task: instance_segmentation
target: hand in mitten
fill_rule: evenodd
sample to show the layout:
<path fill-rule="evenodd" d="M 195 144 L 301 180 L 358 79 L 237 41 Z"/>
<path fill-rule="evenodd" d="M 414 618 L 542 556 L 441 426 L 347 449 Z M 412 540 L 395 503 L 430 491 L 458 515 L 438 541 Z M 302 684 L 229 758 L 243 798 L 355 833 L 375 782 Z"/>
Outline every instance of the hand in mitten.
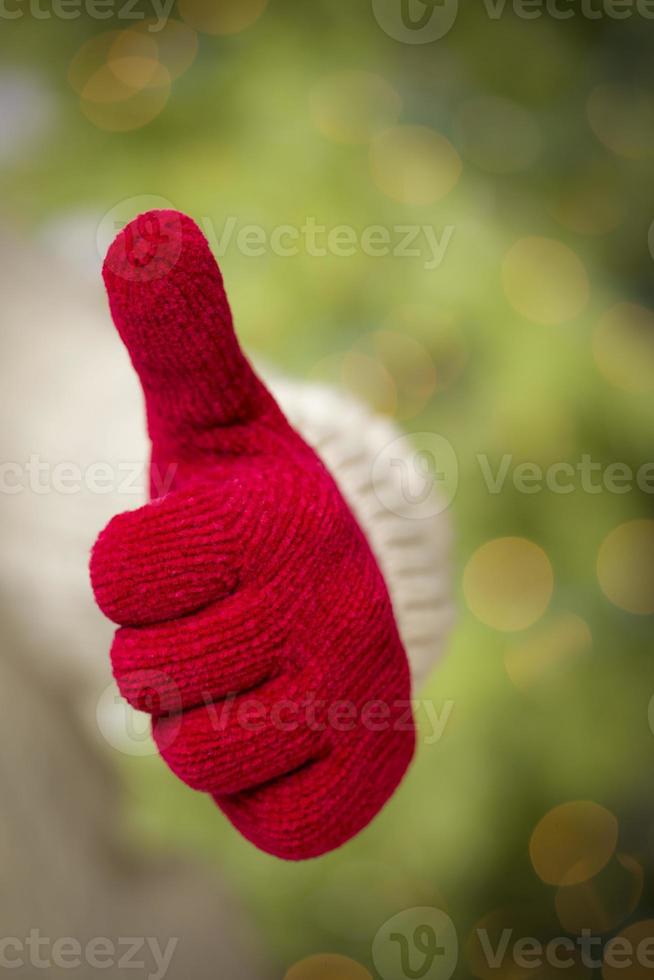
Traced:
<path fill-rule="evenodd" d="M 151 712 L 154 738 L 167 765 L 189 786 L 210 794 L 241 833 L 263 850 L 291 860 L 313 857 L 339 846 L 366 826 L 393 793 L 413 756 L 415 733 L 410 711 L 409 671 L 384 579 L 362 531 L 324 465 L 288 423 L 238 347 L 219 270 L 199 229 L 190 219 L 171 210 L 142 215 L 121 232 L 108 252 L 103 271 L 112 314 L 143 387 L 151 443 L 151 503 L 115 517 L 97 539 L 91 558 L 91 578 L 98 605 L 118 626 L 111 652 L 113 671 L 122 695 L 136 708 Z"/>

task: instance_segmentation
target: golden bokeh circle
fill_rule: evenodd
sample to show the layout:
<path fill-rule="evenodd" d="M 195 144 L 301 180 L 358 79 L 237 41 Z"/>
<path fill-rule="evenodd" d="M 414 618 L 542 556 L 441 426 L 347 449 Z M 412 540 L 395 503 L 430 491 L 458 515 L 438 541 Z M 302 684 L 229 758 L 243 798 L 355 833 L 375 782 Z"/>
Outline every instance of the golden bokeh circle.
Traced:
<path fill-rule="evenodd" d="M 395 415 L 398 401 L 396 384 L 387 367 L 379 359 L 360 352 L 356 350 L 352 350 L 343 355 L 341 363 L 341 380 L 345 387 L 356 396 L 375 410 L 388 415 Z"/>
<path fill-rule="evenodd" d="M 604 594 L 614 605 L 627 612 L 638 615 L 649 615 L 654 613 L 654 520 L 640 519 L 623 523 L 610 532 L 600 547 L 597 562 L 597 574 L 600 586 Z"/>
<path fill-rule="evenodd" d="M 555 898 L 555 905 L 558 918 L 565 931 L 580 936 L 585 929 L 598 936 L 614 930 L 632 914 L 641 898 L 644 882 L 644 870 L 636 860 L 626 855 L 617 855 L 615 860 L 610 862 L 605 869 L 593 878 L 580 884 L 559 888 Z"/>
<path fill-rule="evenodd" d="M 154 69 L 151 81 L 137 90 L 117 79 L 109 65 L 99 71 L 91 78 L 82 92 L 80 101 L 81 109 L 89 120 L 100 129 L 117 132 L 125 132 L 142 127 L 158 116 L 167 103 L 171 92 L 170 76 L 162 64 L 157 63 Z M 108 85 L 110 76 L 114 79 L 113 88 L 114 97 L 109 101 L 99 101 L 97 97 L 105 80 Z"/>
<path fill-rule="evenodd" d="M 502 266 L 502 280 L 505 293 L 510 303 L 517 312 L 535 322 L 546 325 L 559 324 L 572 319 L 580 314 L 588 303 L 590 292 L 588 276 L 584 265 L 573 250 L 557 240 L 535 236 L 517 240 L 507 253 Z"/>
<path fill-rule="evenodd" d="M 99 35 L 83 45 L 71 61 L 68 74 L 69 81 L 74 90 L 86 101 L 104 103 L 123 101 L 139 90 L 151 84 L 159 66 L 159 48 L 152 36 L 130 29 L 122 31 L 110 31 Z"/>
<path fill-rule="evenodd" d="M 613 306 L 601 318 L 593 335 L 593 352 L 598 369 L 610 383 L 622 389 L 637 392 L 651 391 L 654 387 L 654 312 L 638 304 L 627 302 L 622 302 Z"/>
<path fill-rule="evenodd" d="M 143 30 L 130 28 L 120 32 L 111 44 L 106 55 L 108 65 L 115 60 L 135 58 L 155 61 L 159 61 L 159 45 L 154 36 Z"/>
<path fill-rule="evenodd" d="M 315 382 L 345 389 L 365 404 L 382 414 L 393 415 L 397 409 L 398 397 L 395 381 L 383 363 L 370 354 L 353 349 L 343 352 L 329 355 L 314 364 L 308 372 L 309 379 Z"/>
<path fill-rule="evenodd" d="M 409 334 L 387 329 L 380 329 L 364 337 L 356 346 L 354 354 L 363 356 L 361 375 L 369 377 L 366 391 L 362 392 L 368 402 L 404 421 L 413 418 L 423 410 L 436 388 L 437 380 L 436 367 L 426 346 Z M 348 386 L 356 392 L 358 371 L 356 360 L 346 369 L 350 375 Z M 375 377 L 365 370 L 366 360 L 371 358 L 376 366 L 379 390 L 374 391 Z M 384 405 L 380 405 L 380 395 L 385 391 Z"/>
<path fill-rule="evenodd" d="M 562 667 L 576 660 L 592 648 L 592 633 L 586 621 L 576 614 L 567 613 L 558 616 L 551 622 L 540 628 L 536 634 L 509 648 L 505 654 L 505 665 L 508 676 L 519 690 L 527 691 L 553 675 Z"/>
<path fill-rule="evenodd" d="M 446 390 L 453 386 L 461 376 L 466 366 L 469 356 L 468 347 L 462 329 L 455 315 L 419 305 L 404 305 L 393 310 L 383 325 L 388 331 L 415 339 L 423 348 L 429 359 L 431 374 L 432 366 L 435 373 L 435 390 L 438 392 Z"/>
<path fill-rule="evenodd" d="M 136 86 L 115 73 L 112 66 L 105 64 L 96 70 L 90 77 L 82 89 L 80 96 L 82 104 L 89 104 L 110 105 L 124 102 L 134 96 L 143 86 Z M 124 65 L 119 65 L 119 71 L 124 67 L 125 78 L 141 74 L 146 75 L 152 73 L 156 70 L 156 63 L 147 62 L 143 65 L 139 64 L 134 66 Z"/>
<path fill-rule="evenodd" d="M 152 33 L 148 28 L 154 24 L 154 20 L 145 20 L 134 26 L 122 31 L 112 30 L 96 36 L 83 44 L 70 62 L 67 79 L 79 96 L 96 72 L 107 66 L 111 67 L 117 79 L 131 85 L 133 80 L 125 76 L 125 71 L 129 72 L 129 62 L 159 62 L 164 66 L 171 80 L 177 78 L 189 68 L 196 56 L 198 48 L 197 34 L 187 25 L 173 19 L 167 21 L 164 27 Z M 108 93 L 101 101 L 111 101 L 111 84 Z M 139 88 L 138 78 L 134 87 Z"/>
<path fill-rule="evenodd" d="M 357 962 L 347 957 L 335 954 L 318 954 L 305 959 L 292 966 L 285 975 L 284 980 L 372 980 L 372 976 L 368 970 Z"/>
<path fill-rule="evenodd" d="M 325 77 L 313 89 L 309 97 L 310 113 L 315 126 L 326 137 L 338 143 L 353 144 L 365 144 L 378 133 L 394 125 L 398 120 L 402 106 L 401 98 L 395 89 L 380 76 L 367 71 L 344 71 Z"/>
<path fill-rule="evenodd" d="M 134 94 L 147 88 L 153 84 L 159 71 L 160 65 L 157 59 L 134 56 L 112 58 L 107 67 L 118 81 Z M 89 99 L 90 82 L 83 90 L 83 97 Z M 112 101 L 112 99 L 104 99 L 96 97 L 93 101 Z"/>
<path fill-rule="evenodd" d="M 554 584 L 554 578 L 551 564 L 544 550 L 530 540 L 517 537 L 505 537 L 488 541 L 474 552 L 466 566 L 463 577 L 463 590 L 469 608 L 481 622 L 497 630 L 508 632 L 523 630 L 534 624 L 543 615 L 551 600 Z"/>
<path fill-rule="evenodd" d="M 179 77 L 189 69 L 197 56 L 199 45 L 198 35 L 194 29 L 184 22 L 169 17 L 162 28 L 154 19 L 143 20 L 129 31 L 145 35 L 155 41 L 158 59 L 166 68 L 171 78 L 175 79 Z M 156 32 L 150 29 L 156 26 Z"/>
<path fill-rule="evenodd" d="M 602 974 L 603 980 L 651 980 L 653 968 L 651 964 L 654 957 L 654 919 L 638 921 L 630 925 L 622 931 L 619 935 L 612 938 L 605 947 Z M 612 949 L 625 942 L 631 951 L 629 955 L 630 962 L 625 965 L 624 960 L 624 952 L 620 953 L 621 966 L 611 962 Z M 641 947 L 642 943 L 646 952 L 644 956 Z"/>
<path fill-rule="evenodd" d="M 178 7 L 178 12 L 185 22 L 198 31 L 212 35 L 231 35 L 239 33 L 253 25 L 263 13 L 267 5 L 268 0 L 212 0 L 180 0 Z"/>
<path fill-rule="evenodd" d="M 152 121 L 162 110 L 168 101 L 171 90 L 171 75 L 160 59 L 160 46 L 154 36 L 142 30 L 131 29 L 104 32 L 82 45 L 69 65 L 68 78 L 73 89 L 79 94 L 81 111 L 97 127 L 108 131 L 123 132 L 138 128 Z"/>
<path fill-rule="evenodd" d="M 92 76 L 100 69 L 106 66 L 109 54 L 113 46 L 121 36 L 122 31 L 112 30 L 95 36 L 82 44 L 73 57 L 70 62 L 67 75 L 69 83 L 75 92 L 80 95 Z"/>
<path fill-rule="evenodd" d="M 425 126 L 402 125 L 390 128 L 377 136 L 371 143 L 370 160 L 373 179 L 378 188 L 390 198 L 403 204 L 418 205 L 428 205 L 441 200 L 448 195 L 458 182 L 462 169 L 460 157 L 450 142 L 438 132 Z"/>
<path fill-rule="evenodd" d="M 548 885 L 564 886 L 578 885 L 594 877 L 607 865 L 615 852 L 618 839 L 618 821 L 612 813 L 598 804 L 590 801 L 576 801 L 557 806 L 545 815 L 534 830 L 530 842 L 530 856 L 535 872 Z"/>

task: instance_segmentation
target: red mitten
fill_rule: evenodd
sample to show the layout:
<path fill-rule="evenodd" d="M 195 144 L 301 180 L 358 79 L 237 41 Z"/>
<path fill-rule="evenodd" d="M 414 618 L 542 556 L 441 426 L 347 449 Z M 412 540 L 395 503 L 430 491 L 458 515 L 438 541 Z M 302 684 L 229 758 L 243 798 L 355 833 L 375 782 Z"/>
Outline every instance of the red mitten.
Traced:
<path fill-rule="evenodd" d="M 239 349 L 219 269 L 195 222 L 171 210 L 141 215 L 119 234 L 106 257 L 104 275 L 113 317 L 143 386 L 151 444 L 151 503 L 115 517 L 98 538 L 91 557 L 91 580 L 100 609 L 119 625 L 111 651 L 114 676 L 124 697 L 137 709 L 151 712 L 154 737 L 165 762 L 187 785 L 210 794 L 241 833 L 264 851 L 289 859 L 306 859 L 338 847 L 366 826 L 393 793 L 413 756 L 415 735 L 410 709 L 410 675 L 384 579 L 361 529 L 321 461 L 292 428 Z"/>

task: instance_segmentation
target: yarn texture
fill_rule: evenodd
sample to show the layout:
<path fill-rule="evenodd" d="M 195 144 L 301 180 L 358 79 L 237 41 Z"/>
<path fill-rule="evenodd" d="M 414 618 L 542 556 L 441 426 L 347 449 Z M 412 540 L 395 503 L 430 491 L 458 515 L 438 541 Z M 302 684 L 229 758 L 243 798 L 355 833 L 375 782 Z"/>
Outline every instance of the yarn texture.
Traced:
<path fill-rule="evenodd" d="M 384 578 L 365 535 L 323 462 L 290 425 L 245 358 L 236 338 L 220 271 L 201 232 L 190 218 L 170 210 L 142 215 L 121 232 L 109 250 L 103 272 L 113 318 L 142 384 L 151 445 L 150 504 L 116 516 L 99 536 L 91 555 L 91 579 L 98 606 L 118 627 L 111 650 L 113 672 L 122 694 L 134 707 L 152 714 L 153 735 L 165 763 L 190 787 L 210 794 L 237 829 L 260 849 L 294 861 L 317 856 L 338 847 L 364 828 L 390 798 L 410 763 L 415 743 L 409 668 Z"/>

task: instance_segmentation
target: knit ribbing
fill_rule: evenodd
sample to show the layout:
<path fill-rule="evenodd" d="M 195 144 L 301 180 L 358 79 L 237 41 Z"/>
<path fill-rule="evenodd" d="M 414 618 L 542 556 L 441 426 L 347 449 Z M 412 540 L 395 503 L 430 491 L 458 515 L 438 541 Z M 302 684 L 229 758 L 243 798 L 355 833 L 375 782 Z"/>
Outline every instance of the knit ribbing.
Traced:
<path fill-rule="evenodd" d="M 290 426 L 238 347 L 220 272 L 200 231 L 188 217 L 169 211 L 144 214 L 121 232 L 108 253 L 104 273 L 113 318 L 140 377 L 145 396 L 153 467 L 173 467 L 166 494 L 137 510 L 115 517 L 97 540 L 91 559 L 91 577 L 98 604 L 119 626 L 112 648 L 112 665 L 120 690 L 131 704 L 152 714 L 154 736 L 164 760 L 185 783 L 212 796 L 242 834 L 267 852 L 291 859 L 313 857 L 335 848 L 362 829 L 391 796 L 413 756 L 415 733 L 411 716 L 409 670 L 384 580 L 365 537 L 325 466 Z"/>

